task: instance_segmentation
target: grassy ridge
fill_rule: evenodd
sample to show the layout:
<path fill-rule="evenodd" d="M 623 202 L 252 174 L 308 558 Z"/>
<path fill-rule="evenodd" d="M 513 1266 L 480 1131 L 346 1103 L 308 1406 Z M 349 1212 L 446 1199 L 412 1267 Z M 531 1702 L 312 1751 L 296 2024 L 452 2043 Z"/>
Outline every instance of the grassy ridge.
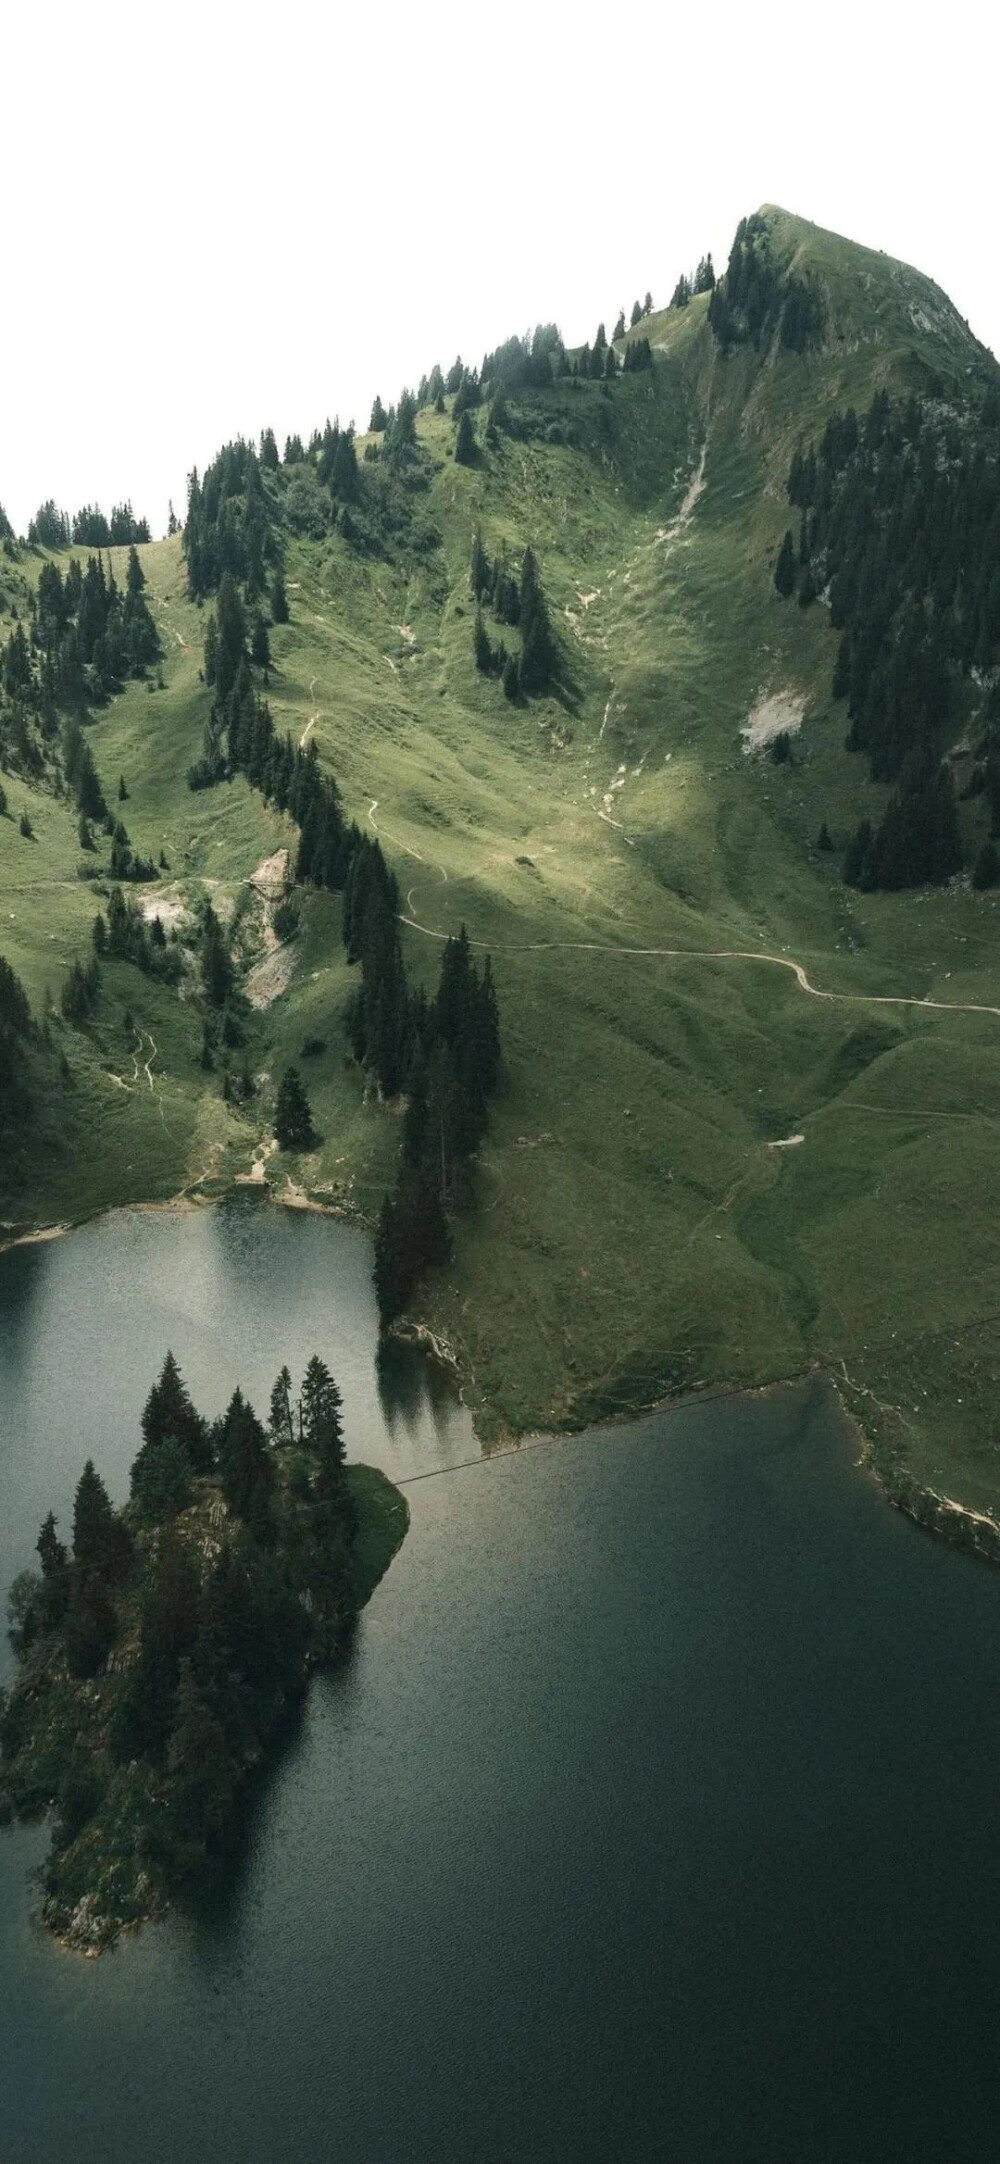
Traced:
<path fill-rule="evenodd" d="M 357 560 L 339 538 L 289 548 L 290 624 L 275 631 L 271 701 L 277 726 L 314 734 L 354 817 L 378 831 L 408 898 L 407 964 L 431 982 L 441 935 L 463 922 L 494 954 L 509 1073 L 482 1159 L 480 1211 L 457 1226 L 454 1268 L 426 1286 L 422 1309 L 457 1349 L 485 1428 L 552 1425 L 698 1381 L 754 1383 L 824 1358 L 925 1479 L 981 1507 L 1000 1501 L 991 1423 L 1000 1348 L 989 1169 L 1000 1091 L 1000 1020 L 863 1002 L 874 995 L 1000 1003 L 995 901 L 963 887 L 920 897 L 850 894 L 814 843 L 823 818 L 839 843 L 880 795 L 844 751 L 845 715 L 829 698 L 835 639 L 823 609 L 781 604 L 770 577 L 789 513 L 782 486 L 795 443 L 820 431 L 829 411 L 935 369 L 959 381 L 979 349 L 929 280 L 779 214 L 776 238 L 825 285 L 828 335 L 820 354 L 718 359 L 699 302 L 652 319 L 654 373 L 544 394 L 577 445 L 508 440 L 469 470 L 454 465 L 452 419 L 423 413 L 418 431 L 434 463 L 428 507 L 443 545 L 416 568 Z M 252 1064 L 269 1079 L 246 1121 L 226 1113 L 197 1070 L 192 1016 L 129 972 L 98 1013 L 97 1039 L 125 997 L 157 1041 L 156 1094 L 101 1085 L 101 1054 L 79 1053 L 89 1118 L 123 1123 L 138 1193 L 248 1165 L 264 1132 L 272 1080 L 311 1036 L 327 1048 L 304 1064 L 323 1146 L 291 1172 L 313 1192 L 373 1212 L 396 1153 L 397 1114 L 372 1104 L 345 1057 L 339 1018 L 348 988 L 334 899 L 308 896 L 290 987 L 253 1027 Z M 92 742 L 105 781 L 126 773 L 128 829 L 139 849 L 165 848 L 174 881 L 231 894 L 290 833 L 239 781 L 193 798 L 182 777 L 199 744 L 209 696 L 198 681 L 202 614 L 186 602 L 176 542 L 143 552 L 167 651 L 163 693 L 133 686 L 95 723 Z M 488 548 L 534 546 L 564 651 L 564 693 L 515 709 L 473 670 L 467 552 L 478 520 Z M 73 820 L 47 801 L 35 874 L 9 821 L 0 830 L 0 902 L 18 887 L 23 920 L 7 950 L 37 996 L 82 935 L 91 907 L 76 883 Z M 740 730 L 761 695 L 794 695 L 805 711 L 791 766 L 745 756 Z M 863 1003 L 811 1000 L 785 970 L 759 962 L 634 955 L 637 947 L 746 951 L 799 960 L 814 984 Z M 36 1214 L 73 1214 L 70 1188 L 37 1170 Z M 703 488 L 683 522 L 677 517 L 704 448 Z M 280 1193 L 290 1167 L 272 1156 L 266 1175 Z M 972 846 L 983 808 L 962 806 Z"/>

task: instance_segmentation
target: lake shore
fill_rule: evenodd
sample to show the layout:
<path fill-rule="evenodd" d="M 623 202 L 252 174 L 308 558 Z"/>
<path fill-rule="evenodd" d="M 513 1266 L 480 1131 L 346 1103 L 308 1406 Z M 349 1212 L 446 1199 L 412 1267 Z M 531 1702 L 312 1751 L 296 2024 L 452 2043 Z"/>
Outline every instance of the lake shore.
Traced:
<path fill-rule="evenodd" d="M 918 1480 L 909 1472 L 903 1443 L 881 1431 L 866 1401 L 873 1395 L 830 1362 L 815 1361 L 803 1373 L 823 1373 L 828 1378 L 859 1440 L 858 1463 L 868 1468 L 885 1500 L 939 1540 L 1000 1565 L 1000 1521 Z M 449 1376 L 469 1410 L 483 1458 L 502 1455 L 578 1433 L 591 1426 L 617 1425 L 699 1404 L 758 1398 L 802 1381 L 804 1374 L 776 1376 L 756 1385 L 706 1385 L 628 1406 L 588 1410 L 587 1416 L 552 1427 L 531 1427 L 518 1431 L 498 1426 L 493 1434 L 481 1432 L 468 1392 L 471 1379 L 456 1348 L 422 1319 L 404 1317 L 392 1325 L 389 1337 L 423 1352 Z M 163 1200 L 142 1200 L 113 1206 L 150 1215 L 182 1215 L 207 1209 L 229 1198 L 255 1194 L 280 1210 L 328 1217 L 372 1232 L 373 1226 L 362 1211 L 306 1189 L 289 1177 L 280 1191 L 265 1180 L 239 1174 L 229 1182 L 197 1183 Z M 55 1241 L 114 1212 L 101 1209 L 82 1219 L 39 1226 L 10 1226 L 0 1241 L 0 1253 Z M 900 1420 L 898 1409 L 877 1404 L 880 1416 Z"/>

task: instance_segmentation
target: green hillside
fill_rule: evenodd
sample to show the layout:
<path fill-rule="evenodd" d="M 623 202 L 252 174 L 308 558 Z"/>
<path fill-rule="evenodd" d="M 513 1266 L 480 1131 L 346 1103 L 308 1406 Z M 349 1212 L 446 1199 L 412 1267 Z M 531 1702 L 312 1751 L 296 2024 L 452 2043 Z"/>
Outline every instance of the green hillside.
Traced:
<path fill-rule="evenodd" d="M 454 1265 L 424 1283 L 414 1310 L 454 1347 L 484 1434 L 569 1423 L 700 1383 L 754 1385 L 825 1362 L 872 1431 L 902 1450 L 920 1478 L 978 1508 L 1000 1505 L 994 1431 L 998 1234 L 989 1183 L 1000 1105 L 1000 992 L 995 894 L 960 878 L 939 889 L 867 894 L 844 886 L 841 850 L 863 813 L 878 818 L 887 792 L 845 748 L 845 707 L 830 690 L 837 642 L 826 607 L 783 603 L 773 586 L 791 456 L 845 406 L 865 409 L 878 389 L 955 399 L 993 366 L 937 287 L 906 267 L 769 209 L 772 255 L 821 296 L 822 334 L 807 352 L 737 345 L 723 354 L 707 322 L 707 296 L 643 320 L 655 364 L 605 384 L 566 377 L 511 401 L 517 430 L 486 443 L 484 410 L 475 411 L 476 463 L 457 464 L 452 408 L 420 411 L 416 436 L 429 457 L 420 542 L 365 555 L 339 532 L 283 532 L 291 622 L 272 628 L 269 700 L 276 727 L 315 741 L 353 819 L 379 836 L 403 892 L 407 967 L 431 987 L 443 937 L 461 925 L 494 956 L 507 1075 L 481 1156 L 476 1210 L 456 1219 Z M 51 1024 L 72 1070 L 56 1105 L 23 1130 L 0 1175 L 0 1211 L 14 1223 L 74 1217 L 104 1202 L 223 1182 L 256 1164 L 271 1186 L 375 1215 L 399 1151 L 400 1105 L 381 1106 L 347 1054 L 342 1017 L 350 985 L 335 894 L 302 892 L 300 933 L 270 972 L 274 1001 L 251 1016 L 245 1055 L 260 1089 L 245 1107 L 222 1104 L 218 1074 L 201 1070 L 197 1003 L 114 963 L 86 1028 Z M 124 775 L 130 839 L 169 867 L 142 899 L 184 912 L 207 890 L 236 918 L 247 968 L 264 956 L 269 905 L 250 875 L 296 835 L 240 777 L 192 794 L 184 775 L 199 753 L 212 694 L 198 678 L 207 608 L 191 604 L 179 538 L 140 550 L 164 649 L 162 681 L 133 682 L 87 729 L 106 791 Z M 80 878 L 75 809 L 8 773 L 9 816 L 0 822 L 0 945 L 40 1009 L 88 938 L 94 895 Z M 469 555 L 477 524 L 488 552 L 535 550 L 561 647 L 557 692 L 513 705 L 473 664 Z M 277 1079 L 292 1058 L 302 1067 L 323 1144 L 307 1159 L 265 1153 Z M 966 780 L 982 686 L 963 684 L 953 771 Z M 959 805 L 968 861 L 987 833 L 981 796 Z M 42 558 L 2 566 L 10 601 Z M 784 727 L 792 757 L 775 764 L 768 743 Z"/>

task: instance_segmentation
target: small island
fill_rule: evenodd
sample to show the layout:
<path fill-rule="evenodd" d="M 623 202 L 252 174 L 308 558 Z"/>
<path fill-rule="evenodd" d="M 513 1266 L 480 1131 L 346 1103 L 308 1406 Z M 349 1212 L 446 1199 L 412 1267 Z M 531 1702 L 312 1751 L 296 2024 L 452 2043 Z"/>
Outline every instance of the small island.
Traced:
<path fill-rule="evenodd" d="M 332 1661 L 407 1532 L 406 1500 L 380 1471 L 345 1462 L 341 1396 L 326 1366 L 314 1355 L 296 1396 L 287 1367 L 274 1382 L 266 1427 L 238 1389 L 223 1416 L 210 1424 L 196 1409 L 170 1352 L 142 1412 L 142 1443 L 131 1469 L 130 1501 L 117 1511 L 90 1459 L 75 1494 L 71 1549 L 62 1542 L 51 1512 L 40 1530 L 39 1570 L 22 1573 L 11 1588 L 8 1613 L 20 1673 L 0 1704 L 0 1817 L 25 1819 L 52 1813 L 52 1845 L 40 1872 L 43 1922 L 64 1945 L 96 1955 L 128 1928 L 160 1915 L 217 1847 L 249 1774 L 260 1767 L 313 1668 Z"/>

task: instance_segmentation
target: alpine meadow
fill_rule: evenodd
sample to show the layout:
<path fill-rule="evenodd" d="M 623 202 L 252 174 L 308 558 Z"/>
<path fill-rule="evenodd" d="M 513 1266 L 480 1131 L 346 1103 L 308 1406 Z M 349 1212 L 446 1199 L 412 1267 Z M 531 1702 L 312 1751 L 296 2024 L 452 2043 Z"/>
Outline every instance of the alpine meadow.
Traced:
<path fill-rule="evenodd" d="M 0 554 L 0 1209 L 9 1238 L 129 1201 L 215 1196 L 237 1182 L 376 1226 L 381 1316 L 450 1353 L 485 1442 L 572 1426 L 697 1390 L 755 1387 L 824 1367 L 857 1417 L 891 1493 L 941 1520 L 1000 1515 L 1000 1238 L 992 1184 L 1000 1105 L 1000 370 L 941 290 L 901 263 L 767 206 L 740 225 L 728 266 L 649 266 L 672 303 L 595 293 L 593 340 L 568 351 L 553 325 L 467 364 L 442 355 L 414 392 L 376 384 L 370 429 L 225 446 L 159 541 L 129 505 L 68 515 L 52 503 Z"/>

